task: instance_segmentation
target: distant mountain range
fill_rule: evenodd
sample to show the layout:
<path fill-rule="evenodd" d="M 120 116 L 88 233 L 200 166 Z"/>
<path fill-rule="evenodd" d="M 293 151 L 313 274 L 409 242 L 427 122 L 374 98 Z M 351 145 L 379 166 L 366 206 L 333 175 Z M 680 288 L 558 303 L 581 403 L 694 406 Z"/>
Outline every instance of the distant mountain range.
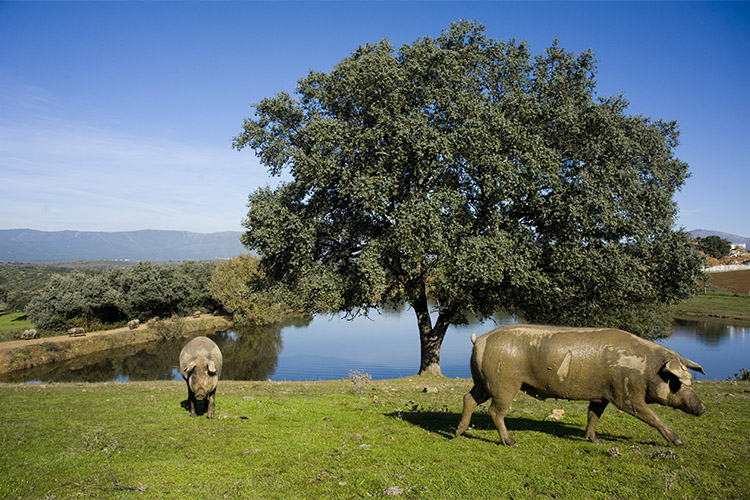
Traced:
<path fill-rule="evenodd" d="M 183 231 L 144 230 L 128 232 L 100 232 L 66 231 L 47 232 L 28 229 L 0 230 L 0 262 L 51 263 L 81 261 L 118 260 L 141 261 L 171 261 L 224 259 L 248 252 L 239 241 L 240 232 L 229 231 L 205 234 Z M 711 230 L 697 229 L 688 232 L 694 237 L 703 237 L 715 235 L 728 240 L 733 243 L 746 243 L 750 249 L 750 238 Z"/>
<path fill-rule="evenodd" d="M 248 251 L 239 241 L 240 232 L 227 231 L 207 234 L 181 231 L 145 230 L 126 232 L 105 232 L 61 231 L 49 232 L 26 229 L 0 230 L 0 262 L 47 263 L 69 262 L 87 260 L 172 261 L 225 259 Z"/>
<path fill-rule="evenodd" d="M 738 244 L 745 243 L 748 249 L 750 249 L 750 238 L 741 236 L 734 234 L 710 230 L 699 229 L 689 231 L 689 234 L 694 238 L 704 238 L 708 236 L 718 236 L 723 239 L 727 240 L 734 244 Z"/>

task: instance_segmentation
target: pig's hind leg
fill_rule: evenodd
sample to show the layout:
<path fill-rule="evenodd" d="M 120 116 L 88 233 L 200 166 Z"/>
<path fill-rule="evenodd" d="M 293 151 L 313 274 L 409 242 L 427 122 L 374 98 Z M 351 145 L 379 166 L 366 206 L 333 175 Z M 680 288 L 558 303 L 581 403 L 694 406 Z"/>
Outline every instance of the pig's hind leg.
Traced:
<path fill-rule="evenodd" d="M 510 435 L 505 425 L 504 418 L 510 408 L 512 402 L 522 385 L 519 382 L 512 387 L 506 384 L 501 393 L 492 395 L 492 402 L 489 408 L 489 413 L 493 420 L 498 430 L 502 444 L 509 446 L 517 446 L 516 442 Z"/>
<path fill-rule="evenodd" d="M 587 424 L 585 432 L 585 438 L 589 441 L 595 444 L 600 444 L 595 432 L 597 424 L 602 414 L 609 402 L 606 399 L 602 401 L 592 401 L 589 403 L 587 419 Z"/>
<path fill-rule="evenodd" d="M 487 392 L 478 385 L 475 384 L 473 388 L 464 396 L 462 416 L 455 433 L 456 436 L 460 436 L 468 428 L 473 412 L 477 405 L 481 404 L 488 400 L 490 396 Z"/>

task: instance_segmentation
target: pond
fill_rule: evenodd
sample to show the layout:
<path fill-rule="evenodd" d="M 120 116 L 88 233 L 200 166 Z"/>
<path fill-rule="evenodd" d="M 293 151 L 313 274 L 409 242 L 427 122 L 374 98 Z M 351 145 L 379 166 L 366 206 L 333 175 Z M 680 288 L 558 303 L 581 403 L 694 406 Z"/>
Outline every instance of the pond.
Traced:
<path fill-rule="evenodd" d="M 224 358 L 223 380 L 327 380 L 347 378 L 354 371 L 368 374 L 375 379 L 397 378 L 414 375 L 419 369 L 419 344 L 415 314 L 411 309 L 404 308 L 349 320 L 339 315 L 331 315 L 266 327 L 232 330 L 208 335 L 221 347 Z M 50 382 L 81 381 L 182 380 L 177 365 L 178 354 L 186 341 L 180 340 L 131 347 L 112 352 L 94 354 L 66 362 L 0 376 L 0 381 L 9 382 L 34 381 Z M 659 342 L 705 367 L 707 375 L 693 374 L 698 379 L 723 380 L 739 372 L 741 368 L 750 369 L 750 326 L 734 326 L 726 322 L 713 320 L 675 320 L 672 337 Z M 451 378 L 470 378 L 469 360 L 472 346 L 470 336 L 475 332 L 479 335 L 496 327 L 517 322 L 515 317 L 498 314 L 483 324 L 477 321 L 468 325 L 449 328 L 441 352 L 441 368 L 444 375 Z"/>

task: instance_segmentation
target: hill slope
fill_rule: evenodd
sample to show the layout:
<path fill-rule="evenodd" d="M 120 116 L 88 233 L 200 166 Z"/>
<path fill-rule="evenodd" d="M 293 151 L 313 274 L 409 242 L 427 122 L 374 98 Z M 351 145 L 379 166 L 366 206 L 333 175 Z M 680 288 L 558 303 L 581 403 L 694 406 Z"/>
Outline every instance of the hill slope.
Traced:
<path fill-rule="evenodd" d="M 181 231 L 144 230 L 128 232 L 101 232 L 63 231 L 49 232 L 26 229 L 0 230 L 0 261 L 37 263 L 42 262 L 50 263 L 83 260 L 96 260 L 167 261 L 223 259 L 247 252 L 239 240 L 240 232 L 229 231 L 205 234 Z"/>
<path fill-rule="evenodd" d="M 734 244 L 738 244 L 745 243 L 750 250 L 750 238 L 734 234 L 710 230 L 702 229 L 689 230 L 689 234 L 694 238 L 704 238 L 708 236 L 718 236 L 723 239 L 727 240 Z"/>
<path fill-rule="evenodd" d="M 42 262 L 52 263 L 85 260 L 177 261 L 186 260 L 208 260 L 228 258 L 247 251 L 239 241 L 240 232 L 230 231 L 204 234 L 184 231 L 144 230 L 126 232 L 106 232 L 60 231 L 50 232 L 27 229 L 0 229 L 0 261 L 37 263 Z M 697 229 L 689 232 L 694 237 L 702 237 L 716 235 L 735 243 L 746 243 L 750 249 L 750 238 L 711 230 Z"/>

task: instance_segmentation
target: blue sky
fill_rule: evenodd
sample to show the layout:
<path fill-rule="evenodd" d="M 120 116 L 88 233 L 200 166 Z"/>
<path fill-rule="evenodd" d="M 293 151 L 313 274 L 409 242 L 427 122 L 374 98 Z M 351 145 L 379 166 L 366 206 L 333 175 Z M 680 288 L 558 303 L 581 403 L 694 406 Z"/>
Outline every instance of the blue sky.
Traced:
<path fill-rule="evenodd" d="M 678 121 L 682 135 L 676 156 L 689 164 L 692 175 L 676 198 L 680 209 L 677 225 L 689 229 L 703 228 L 750 236 L 749 200 L 750 182 L 750 2 L 230 2 L 0 2 L 0 229 L 27 228 L 46 230 L 121 231 L 151 228 L 203 232 L 241 230 L 248 195 L 258 187 L 275 183 L 250 150 L 233 151 L 231 140 L 240 132 L 243 118 L 253 115 L 251 105 L 282 90 L 293 92 L 297 81 L 311 70 L 328 71 L 360 45 L 386 38 L 397 47 L 425 36 L 438 36 L 453 20 L 474 18 L 486 26 L 491 38 L 527 40 L 536 55 L 558 38 L 563 48 L 576 52 L 593 49 L 599 62 L 597 94 L 605 96 L 622 92 L 631 103 L 627 113 Z"/>

